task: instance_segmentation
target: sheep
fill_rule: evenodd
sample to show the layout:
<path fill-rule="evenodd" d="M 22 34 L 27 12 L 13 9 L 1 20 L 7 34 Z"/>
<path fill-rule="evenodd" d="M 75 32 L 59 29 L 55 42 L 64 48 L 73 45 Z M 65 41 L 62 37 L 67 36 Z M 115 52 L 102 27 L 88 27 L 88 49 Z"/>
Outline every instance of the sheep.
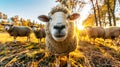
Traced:
<path fill-rule="evenodd" d="M 105 28 L 105 37 L 103 38 L 107 39 L 111 38 L 109 39 L 114 39 L 115 37 L 119 37 L 120 33 L 120 27 L 108 27 L 110 28 Z"/>
<path fill-rule="evenodd" d="M 46 22 L 46 26 L 45 30 L 46 34 L 46 47 L 48 51 L 52 54 L 56 56 L 56 67 L 59 67 L 60 64 L 58 63 L 60 62 L 59 58 L 62 56 L 67 56 L 67 66 L 71 66 L 69 58 L 69 53 L 75 50 L 77 45 L 77 39 L 78 41 L 77 36 L 75 30 L 76 29 L 75 26 L 74 21 L 78 18 L 79 18 L 80 15 L 77 13 L 70 13 L 70 11 L 66 8 L 61 6 L 57 6 L 53 8 L 50 12 L 49 14 L 48 12 L 48 16 L 44 15 L 42 15 L 38 16 L 38 19 L 44 22 Z"/>
<path fill-rule="evenodd" d="M 16 43 L 16 39 L 18 36 L 21 37 L 27 36 L 27 42 L 30 42 L 30 35 L 32 31 L 31 28 L 24 26 L 14 26 L 11 24 L 1 24 L 4 25 L 5 30 L 9 33 L 9 35 L 14 37 L 14 43 Z"/>
<path fill-rule="evenodd" d="M 86 33 L 89 38 L 104 38 L 105 31 L 103 27 L 93 27 L 89 26 L 85 28 Z"/>
<path fill-rule="evenodd" d="M 108 27 L 110 28 L 105 28 L 105 37 L 103 38 L 108 39 L 112 39 L 114 43 L 113 44 L 117 45 L 119 42 L 118 40 L 117 42 L 117 37 L 119 40 L 120 34 L 120 27 Z M 115 41 L 116 42 L 114 42 L 114 41 Z"/>
<path fill-rule="evenodd" d="M 37 38 L 39 43 L 41 43 L 41 39 L 46 37 L 45 31 L 44 28 L 42 29 L 43 28 L 39 29 L 35 26 L 31 26 L 32 29 L 36 37 Z"/>
<path fill-rule="evenodd" d="M 86 36 L 88 37 L 88 41 L 89 40 L 91 44 L 95 44 L 95 43 L 97 39 L 95 38 L 103 38 L 104 40 L 104 37 L 105 31 L 103 27 L 99 27 L 95 26 L 94 27 L 90 26 L 86 26 L 88 27 L 85 27 Z M 93 39 L 94 40 L 91 39 L 92 37 Z"/>

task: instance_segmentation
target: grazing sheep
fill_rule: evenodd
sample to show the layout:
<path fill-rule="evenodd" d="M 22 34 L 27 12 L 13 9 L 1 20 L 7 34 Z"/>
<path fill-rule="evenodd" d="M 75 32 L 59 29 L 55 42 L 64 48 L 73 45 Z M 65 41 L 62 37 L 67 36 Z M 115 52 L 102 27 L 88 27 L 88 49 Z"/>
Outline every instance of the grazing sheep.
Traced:
<path fill-rule="evenodd" d="M 38 40 L 39 43 L 41 43 L 41 39 L 46 37 L 45 30 L 41 28 L 42 29 L 39 29 L 35 26 L 31 26 L 32 29 L 35 35 Z"/>
<path fill-rule="evenodd" d="M 99 27 L 95 26 L 96 27 L 88 26 L 86 27 L 85 28 L 86 36 L 87 36 L 89 41 L 91 44 L 95 44 L 96 42 L 96 38 L 104 38 L 104 36 L 105 32 L 103 27 Z M 92 38 L 94 39 L 91 39 Z"/>
<path fill-rule="evenodd" d="M 31 41 L 30 40 L 30 35 L 32 30 L 28 27 L 24 26 L 14 26 L 11 24 L 1 24 L 4 25 L 5 30 L 11 35 L 9 36 L 13 36 L 14 38 L 14 43 L 16 43 L 16 39 L 18 35 L 19 36 L 22 37 L 27 36 L 27 42 Z"/>
<path fill-rule="evenodd" d="M 120 27 L 108 27 L 110 28 L 105 28 L 105 39 L 110 39 L 108 38 L 114 39 L 115 37 L 119 37 L 120 33 Z"/>
<path fill-rule="evenodd" d="M 120 27 L 108 27 L 110 28 L 105 28 L 105 37 L 103 38 L 108 39 L 112 39 L 114 43 L 113 44 L 117 45 L 119 43 L 118 39 L 119 41 L 120 33 Z"/>
<path fill-rule="evenodd" d="M 46 35 L 46 46 L 49 51 L 57 57 L 56 60 L 56 67 L 59 67 L 59 60 L 60 56 L 67 56 L 67 64 L 68 62 L 67 66 L 70 66 L 69 57 L 69 53 L 75 50 L 77 45 L 77 36 L 75 30 L 74 19 L 75 21 L 78 17 L 79 19 L 79 15 L 80 14 L 76 13 L 71 14 L 68 10 L 67 8 L 61 6 L 58 6 L 54 7 L 48 15 L 49 16 L 43 15 L 41 15 L 37 18 L 40 18 L 38 19 L 44 22 L 46 22 L 46 31 L 45 29 Z"/>
<path fill-rule="evenodd" d="M 90 38 L 104 38 L 105 31 L 103 27 L 93 27 L 89 26 L 85 28 L 87 36 Z"/>

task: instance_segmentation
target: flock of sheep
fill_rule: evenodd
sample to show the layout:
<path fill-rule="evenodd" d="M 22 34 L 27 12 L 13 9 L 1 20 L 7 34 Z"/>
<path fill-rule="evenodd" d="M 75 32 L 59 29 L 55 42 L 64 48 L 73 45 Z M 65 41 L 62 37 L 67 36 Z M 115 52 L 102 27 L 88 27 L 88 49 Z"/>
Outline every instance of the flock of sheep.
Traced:
<path fill-rule="evenodd" d="M 49 54 L 55 55 L 56 59 L 56 63 L 55 66 L 58 67 L 60 66 L 60 60 L 61 56 L 67 56 L 67 64 L 68 62 L 67 66 L 70 67 L 71 67 L 71 64 L 69 58 L 69 53 L 75 50 L 77 45 L 78 40 L 77 37 L 74 21 L 78 18 L 79 18 L 80 15 L 77 13 L 70 13 L 68 9 L 65 7 L 61 6 L 57 6 L 53 8 L 48 15 L 49 16 L 43 15 L 41 15 L 37 18 L 40 20 L 44 22 L 46 22 L 46 26 L 45 30 L 42 29 L 38 30 L 33 27 L 35 26 L 33 26 L 31 31 L 31 28 L 30 27 L 20 26 L 14 26 L 10 24 L 3 24 L 6 30 L 10 35 L 14 37 L 14 42 L 16 42 L 16 37 L 19 36 L 27 36 L 28 40 L 30 40 L 30 35 L 32 30 L 35 34 L 37 38 L 41 38 L 46 36 L 46 50 L 47 50 L 51 53 Z"/>
<path fill-rule="evenodd" d="M 69 53 L 75 50 L 78 43 L 77 33 L 76 32 L 76 28 L 74 22 L 77 18 L 79 18 L 80 15 L 77 13 L 70 13 L 68 9 L 64 7 L 60 6 L 57 6 L 53 8 L 48 15 L 49 16 L 43 15 L 41 15 L 37 18 L 40 20 L 44 22 L 46 22 L 46 28 L 44 29 L 38 29 L 34 26 L 33 25 L 30 29 L 30 27 L 20 26 L 14 26 L 10 24 L 3 24 L 6 30 L 10 35 L 14 37 L 14 42 L 16 42 L 16 37 L 19 36 L 27 36 L 27 41 L 30 41 L 30 35 L 32 31 L 35 33 L 36 38 L 40 39 L 46 37 L 46 49 L 52 54 L 56 56 L 56 65 L 54 66 L 59 67 L 60 65 L 59 66 L 60 62 L 60 57 L 63 56 L 67 56 L 67 64 L 68 62 L 67 66 L 70 67 L 71 67 L 71 64 L 69 58 Z M 87 27 L 86 26 L 85 31 L 86 33 L 89 38 L 111 38 L 113 39 L 120 36 L 120 27 L 112 27 L 108 28 L 98 27 L 89 27 L 91 26 Z"/>
<path fill-rule="evenodd" d="M 14 37 L 14 41 L 16 44 L 16 39 L 18 36 L 23 37 L 21 36 L 26 36 L 27 38 L 27 42 L 31 41 L 30 40 L 30 35 L 32 32 L 33 31 L 35 35 L 35 36 L 38 40 L 39 44 L 40 43 L 42 38 L 45 38 L 46 34 L 45 33 L 45 29 L 43 28 L 41 29 L 36 26 L 31 26 L 31 28 L 26 26 L 14 26 L 11 24 L 2 24 L 7 32 L 12 36 Z M 112 27 L 106 28 L 95 26 L 97 27 L 88 26 L 86 27 L 85 27 L 84 31 L 85 35 L 80 35 L 82 36 L 86 36 L 86 35 L 90 38 L 95 38 L 93 39 L 97 38 L 110 39 L 116 40 L 115 39 L 115 38 L 119 38 L 120 36 L 120 27 Z"/>
<path fill-rule="evenodd" d="M 9 33 L 9 35 L 14 37 L 14 43 L 16 43 L 16 39 L 18 36 L 21 37 L 25 37 L 26 35 L 27 39 L 27 42 L 30 42 L 30 35 L 32 32 L 33 31 L 36 37 L 39 41 L 39 43 L 41 43 L 41 39 L 44 38 L 45 38 L 46 34 L 45 35 L 45 30 L 43 29 L 39 29 L 35 26 L 31 26 L 31 28 L 26 26 L 15 26 L 12 24 L 2 24 L 7 32 Z"/>
<path fill-rule="evenodd" d="M 86 35 L 90 38 L 97 38 L 110 39 L 114 39 L 120 36 L 120 27 L 111 27 L 107 28 L 99 27 L 93 27 L 89 26 L 85 28 Z"/>
<path fill-rule="evenodd" d="M 88 26 L 83 29 L 82 31 L 84 32 L 80 33 L 80 36 L 84 36 L 85 37 L 85 36 L 88 36 L 89 39 L 93 38 L 93 39 L 96 39 L 96 38 L 103 38 L 105 40 L 105 39 L 111 39 L 116 42 L 115 43 L 113 43 L 114 45 L 118 45 L 119 43 L 118 40 L 120 39 L 120 27 L 116 27 L 116 26 L 111 26 L 112 27 L 104 28 L 104 27 L 99 27 L 99 26 Z M 116 44 L 115 44 L 116 43 Z"/>

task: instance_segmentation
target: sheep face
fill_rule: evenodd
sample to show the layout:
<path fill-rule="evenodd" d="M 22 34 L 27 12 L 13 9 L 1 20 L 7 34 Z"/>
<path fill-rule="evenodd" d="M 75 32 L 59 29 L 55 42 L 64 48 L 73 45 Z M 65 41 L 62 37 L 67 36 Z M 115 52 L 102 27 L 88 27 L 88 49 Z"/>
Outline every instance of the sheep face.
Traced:
<path fill-rule="evenodd" d="M 35 31 L 37 30 L 37 27 L 35 26 L 31 26 L 32 30 Z"/>
<path fill-rule="evenodd" d="M 50 19 L 50 24 L 51 22 L 50 27 L 49 29 L 52 36 L 54 40 L 59 41 L 64 41 L 66 38 L 68 34 L 68 30 L 69 26 L 68 21 L 67 19 L 66 21 L 67 17 L 63 12 L 57 12 L 51 16 Z"/>
<path fill-rule="evenodd" d="M 79 14 L 75 13 L 71 15 L 66 14 L 63 12 L 55 12 L 55 13 L 48 17 L 49 16 L 42 15 L 38 17 L 41 21 L 48 22 L 49 26 L 49 30 L 52 37 L 55 41 L 60 42 L 64 41 L 68 35 L 68 31 L 70 28 L 70 24 L 71 22 L 70 21 L 77 19 L 79 16 Z"/>
<path fill-rule="evenodd" d="M 6 31 L 10 30 L 13 26 L 14 25 L 6 24 L 5 23 L 4 27 Z"/>

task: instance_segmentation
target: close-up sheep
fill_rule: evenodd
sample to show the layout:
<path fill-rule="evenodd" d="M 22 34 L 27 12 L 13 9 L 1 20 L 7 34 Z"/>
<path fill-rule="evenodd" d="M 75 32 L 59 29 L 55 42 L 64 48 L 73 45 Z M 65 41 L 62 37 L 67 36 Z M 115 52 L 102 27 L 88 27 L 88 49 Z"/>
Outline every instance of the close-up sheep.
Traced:
<path fill-rule="evenodd" d="M 0 67 L 120 67 L 120 0 L 0 0 Z"/>
<path fill-rule="evenodd" d="M 14 43 L 16 43 L 16 39 L 18 36 L 21 37 L 25 37 L 26 35 L 27 39 L 27 42 L 30 42 L 30 35 L 32 31 L 30 27 L 24 26 L 14 26 L 11 24 L 2 24 L 7 32 L 9 33 L 9 35 L 14 37 Z"/>
<path fill-rule="evenodd" d="M 42 38 L 45 38 L 46 37 L 45 30 L 46 29 L 40 29 L 42 28 L 39 29 L 35 26 L 31 26 L 32 29 L 34 33 L 36 38 L 38 39 L 38 43 L 41 43 Z"/>
<path fill-rule="evenodd" d="M 48 15 L 49 16 L 43 15 L 41 15 L 37 18 L 40 18 L 38 19 L 44 22 L 46 22 L 46 46 L 49 52 L 54 55 L 56 56 L 56 67 L 59 67 L 59 60 L 60 56 L 67 56 L 68 59 L 67 60 L 68 64 L 67 62 L 67 66 L 70 66 L 71 65 L 69 59 L 69 53 L 75 50 L 77 45 L 77 36 L 75 30 L 74 19 L 75 21 L 78 17 L 79 19 L 79 14 L 77 13 L 70 13 L 67 8 L 61 6 L 57 6 L 53 8 Z"/>

